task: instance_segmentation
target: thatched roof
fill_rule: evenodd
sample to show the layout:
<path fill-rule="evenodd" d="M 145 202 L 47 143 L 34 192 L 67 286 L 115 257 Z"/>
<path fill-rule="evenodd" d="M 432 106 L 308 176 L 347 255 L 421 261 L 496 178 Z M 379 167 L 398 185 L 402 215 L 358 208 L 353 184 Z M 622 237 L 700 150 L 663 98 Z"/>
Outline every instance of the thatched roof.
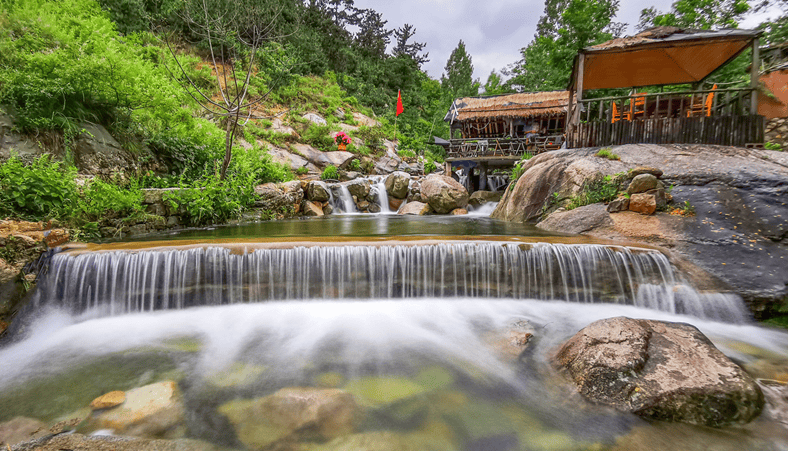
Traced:
<path fill-rule="evenodd" d="M 528 118 L 540 116 L 554 116 L 566 114 L 569 95 L 569 91 L 549 91 L 545 92 L 523 93 L 481 97 L 468 97 L 456 99 L 445 116 L 443 121 L 459 121 L 476 120 L 486 118 Z"/>

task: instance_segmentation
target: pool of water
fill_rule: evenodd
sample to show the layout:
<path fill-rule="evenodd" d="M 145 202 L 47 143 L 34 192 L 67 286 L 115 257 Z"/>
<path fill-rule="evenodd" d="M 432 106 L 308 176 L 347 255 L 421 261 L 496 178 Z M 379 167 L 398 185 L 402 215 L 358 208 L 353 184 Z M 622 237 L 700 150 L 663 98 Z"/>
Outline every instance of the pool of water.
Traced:
<path fill-rule="evenodd" d="M 518 236 L 541 237 L 555 236 L 558 234 L 537 229 L 534 225 L 501 221 L 482 216 L 467 215 L 463 216 L 421 216 L 376 214 L 372 215 L 352 214 L 348 215 L 331 215 L 315 218 L 260 222 L 195 229 L 191 229 L 133 237 L 129 241 L 175 240 L 194 240 L 245 239 L 254 240 L 267 238 L 348 237 L 409 237 L 422 236 L 426 237 L 445 236 L 507 237 Z"/>

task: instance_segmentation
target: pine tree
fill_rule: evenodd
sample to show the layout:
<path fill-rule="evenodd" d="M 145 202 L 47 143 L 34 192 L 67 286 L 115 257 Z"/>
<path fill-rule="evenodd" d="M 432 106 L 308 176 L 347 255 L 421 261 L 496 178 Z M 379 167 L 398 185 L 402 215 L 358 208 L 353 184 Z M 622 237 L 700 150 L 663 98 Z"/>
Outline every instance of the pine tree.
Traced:
<path fill-rule="evenodd" d="M 441 79 L 442 88 L 454 98 L 478 95 L 479 82 L 473 80 L 473 67 L 471 57 L 466 51 L 464 42 L 460 40 L 457 47 L 453 50 L 445 66 L 445 73 Z"/>

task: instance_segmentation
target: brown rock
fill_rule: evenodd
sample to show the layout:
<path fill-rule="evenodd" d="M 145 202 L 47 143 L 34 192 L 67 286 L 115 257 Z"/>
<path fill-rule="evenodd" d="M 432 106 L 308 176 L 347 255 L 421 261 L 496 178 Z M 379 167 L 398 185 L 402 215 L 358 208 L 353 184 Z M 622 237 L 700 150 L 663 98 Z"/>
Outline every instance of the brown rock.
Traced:
<path fill-rule="evenodd" d="M 45 231 L 44 240 L 48 247 L 53 248 L 59 246 L 68 242 L 70 237 L 68 231 L 61 229 L 53 229 L 46 232 Z"/>
<path fill-rule="evenodd" d="M 388 195 L 388 199 L 389 205 L 390 210 L 395 212 L 399 210 L 399 209 L 405 201 L 404 199 L 398 199 Z"/>
<path fill-rule="evenodd" d="M 695 327 L 687 324 L 618 317 L 594 322 L 576 334 L 561 347 L 555 357 L 556 364 L 567 370 L 582 395 L 593 401 L 610 405 L 620 410 L 631 412 L 647 418 L 718 427 L 734 423 L 747 423 L 760 414 L 764 404 L 764 396 L 755 381 L 722 353 Z"/>
<path fill-rule="evenodd" d="M 426 215 L 430 213 L 431 209 L 430 205 L 420 202 L 409 202 L 400 208 L 397 214 L 400 215 Z"/>
<path fill-rule="evenodd" d="M 62 451 L 66 450 L 81 451 L 220 451 L 224 449 L 203 441 L 190 439 L 164 440 L 155 440 L 118 436 L 88 436 L 81 434 L 60 434 L 42 438 L 38 440 L 21 444 L 14 448 L 14 451 Z"/>
<path fill-rule="evenodd" d="M 650 174 L 658 178 L 659 178 L 663 175 L 663 171 L 659 169 L 647 166 L 640 166 L 633 169 L 629 170 L 629 174 L 634 178 L 642 174 Z"/>
<path fill-rule="evenodd" d="M 554 232 L 578 234 L 590 231 L 598 228 L 612 226 L 613 222 L 604 205 L 599 203 L 581 207 L 567 211 L 557 211 L 550 214 L 547 218 L 536 225 L 538 228 Z"/>
<path fill-rule="evenodd" d="M 657 188 L 659 181 L 654 175 L 650 174 L 642 174 L 633 178 L 628 187 L 626 191 L 630 195 L 639 193 L 643 193 L 653 189 Z"/>
<path fill-rule="evenodd" d="M 15 417 L 12 420 L 0 423 L 0 445 L 13 445 L 39 437 L 46 433 L 46 424 L 38 420 L 25 417 Z M 6 446 L 3 446 L 2 450 L 6 450 Z"/>
<path fill-rule="evenodd" d="M 449 213 L 452 215 L 467 215 L 468 213 L 468 211 L 466 209 L 462 208 L 458 208 L 453 210 Z"/>
<path fill-rule="evenodd" d="M 651 215 L 656 211 L 657 203 L 654 195 L 642 193 L 640 194 L 633 194 L 630 199 L 629 206 L 629 210 L 635 212 L 640 213 L 646 215 Z"/>
<path fill-rule="evenodd" d="M 282 389 L 269 396 L 252 400 L 235 400 L 219 406 L 219 412 L 226 416 L 233 426 L 240 441 L 251 449 L 265 448 L 275 442 L 297 440 L 303 435 L 324 440 L 328 440 L 351 433 L 355 430 L 361 412 L 352 395 L 346 391 L 337 389 L 293 387 Z"/>
<path fill-rule="evenodd" d="M 136 436 L 159 437 L 176 437 L 185 431 L 179 426 L 183 426 L 184 409 L 177 385 L 174 381 L 165 381 L 126 391 L 126 402 L 114 408 L 100 411 L 95 411 L 88 421 L 88 429 L 111 429 L 119 434 Z"/>
<path fill-rule="evenodd" d="M 504 193 L 501 191 L 496 192 L 483 190 L 479 190 L 470 195 L 468 203 L 473 206 L 477 207 L 489 202 L 499 202 Z"/>
<path fill-rule="evenodd" d="M 319 204 L 308 200 L 304 200 L 301 205 L 301 207 L 304 216 L 308 216 L 312 217 L 323 216 L 324 214 L 323 210 L 321 207 L 322 204 Z"/>
<path fill-rule="evenodd" d="M 1 335 L 6 331 L 9 326 L 8 322 L 0 321 L 0 335 Z"/>
<path fill-rule="evenodd" d="M 121 391 L 112 391 L 101 396 L 93 400 L 90 404 L 90 408 L 94 410 L 106 409 L 111 408 L 117 406 L 121 404 L 125 401 L 126 397 L 125 392 Z"/>
<path fill-rule="evenodd" d="M 435 212 L 439 214 L 445 214 L 457 208 L 463 208 L 468 204 L 469 195 L 465 187 L 450 177 L 435 174 L 431 174 L 421 183 L 421 193 Z"/>

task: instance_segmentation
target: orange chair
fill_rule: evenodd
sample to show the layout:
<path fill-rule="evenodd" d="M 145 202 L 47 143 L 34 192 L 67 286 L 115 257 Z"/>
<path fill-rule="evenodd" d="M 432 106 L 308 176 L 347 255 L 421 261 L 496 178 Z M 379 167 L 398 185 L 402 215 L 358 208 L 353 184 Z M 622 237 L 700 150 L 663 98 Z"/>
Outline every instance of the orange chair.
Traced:
<path fill-rule="evenodd" d="M 706 97 L 705 101 L 701 102 L 697 102 L 693 104 L 687 112 L 687 117 L 699 116 L 703 116 L 710 117 L 713 104 L 714 92 L 710 92 Z M 717 84 L 714 84 L 711 90 L 713 91 L 717 89 Z"/>
<path fill-rule="evenodd" d="M 636 97 L 629 102 L 629 109 L 619 113 L 618 108 L 615 102 L 612 103 L 612 124 L 620 120 L 626 120 L 630 121 L 639 115 L 645 115 L 645 92 L 635 94 L 637 95 L 643 95 L 643 97 Z"/>

